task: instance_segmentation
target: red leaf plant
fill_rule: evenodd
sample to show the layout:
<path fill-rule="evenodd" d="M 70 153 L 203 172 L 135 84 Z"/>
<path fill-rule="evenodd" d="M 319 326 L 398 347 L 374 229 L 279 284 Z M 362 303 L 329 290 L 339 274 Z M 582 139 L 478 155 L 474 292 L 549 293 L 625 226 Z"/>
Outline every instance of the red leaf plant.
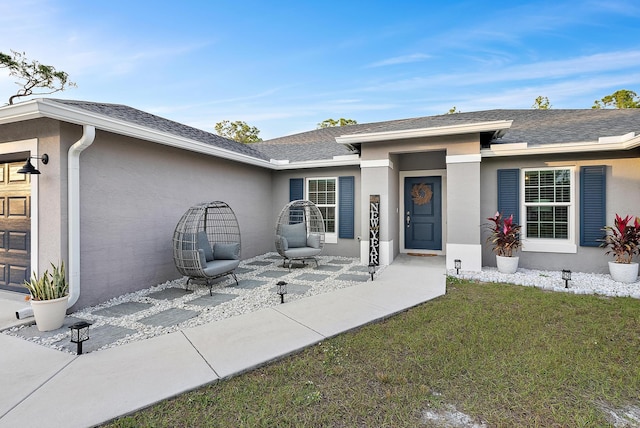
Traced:
<path fill-rule="evenodd" d="M 623 218 L 616 214 L 615 217 L 614 226 L 606 226 L 602 229 L 607 233 L 602 240 L 601 247 L 609 247 L 605 254 L 613 254 L 616 263 L 620 263 L 627 264 L 631 263 L 634 255 L 640 253 L 640 219 L 635 216 L 635 221 L 631 223 L 633 216 L 628 215 Z"/>
<path fill-rule="evenodd" d="M 520 238 L 520 232 L 521 226 L 514 223 L 512 214 L 509 218 L 504 218 L 500 212 L 496 212 L 495 217 L 486 218 L 494 224 L 488 224 L 488 227 L 491 233 L 487 240 L 493 247 L 493 252 L 500 256 L 512 257 L 514 252 L 519 250 L 522 246 Z"/>

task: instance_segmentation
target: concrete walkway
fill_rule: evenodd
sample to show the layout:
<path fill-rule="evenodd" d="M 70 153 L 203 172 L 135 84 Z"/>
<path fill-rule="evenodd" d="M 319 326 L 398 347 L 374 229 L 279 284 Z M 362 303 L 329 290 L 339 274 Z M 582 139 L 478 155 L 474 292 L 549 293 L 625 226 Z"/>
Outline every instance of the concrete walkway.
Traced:
<path fill-rule="evenodd" d="M 48 348 L 9 335 L 0 335 L 0 427 L 85 427 L 97 425 L 215 381 L 250 370 L 336 335 L 384 318 L 443 295 L 446 289 L 446 273 L 444 257 L 422 257 L 400 256 L 373 281 L 200 326 L 102 351 L 75 356 Z"/>

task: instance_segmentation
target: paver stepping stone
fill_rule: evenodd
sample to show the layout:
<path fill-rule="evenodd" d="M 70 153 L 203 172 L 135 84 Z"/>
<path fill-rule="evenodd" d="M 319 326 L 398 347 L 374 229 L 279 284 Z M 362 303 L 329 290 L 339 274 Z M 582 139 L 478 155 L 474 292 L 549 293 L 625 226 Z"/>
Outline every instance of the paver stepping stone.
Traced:
<path fill-rule="evenodd" d="M 185 296 L 185 295 L 193 293 L 193 291 L 180 288 L 171 287 L 160 291 L 148 294 L 148 297 L 159 300 L 171 300 Z"/>
<path fill-rule="evenodd" d="M 333 264 L 350 264 L 354 261 L 353 260 L 337 259 L 333 259 L 329 261 L 328 262 L 328 263 Z"/>
<path fill-rule="evenodd" d="M 179 324 L 197 316 L 201 312 L 176 308 L 172 308 L 141 319 L 140 318 L 139 322 L 146 325 L 151 325 L 155 326 L 166 327 Z"/>
<path fill-rule="evenodd" d="M 329 265 L 322 264 L 314 269 L 317 271 L 325 271 L 336 272 L 342 270 L 343 268 L 342 266 L 330 265 Z"/>
<path fill-rule="evenodd" d="M 234 294 L 216 293 L 214 292 L 212 296 L 208 294 L 202 296 L 192 300 L 187 303 L 190 304 L 206 307 L 213 307 L 228 301 L 235 299 L 238 295 Z"/>
<path fill-rule="evenodd" d="M 106 324 L 95 328 L 91 327 L 89 329 L 89 339 L 83 343 L 83 353 L 94 351 L 108 344 L 113 343 L 130 335 L 137 333 L 137 331 L 135 330 L 123 327 Z M 77 349 L 77 345 L 70 342 L 70 338 L 66 338 L 57 342 L 62 348 L 75 353 Z"/>
<path fill-rule="evenodd" d="M 97 310 L 92 313 L 95 315 L 109 317 L 120 317 L 129 315 L 146 310 L 152 307 L 154 305 L 150 303 L 134 302 L 126 302 L 114 306 L 101 309 Z"/>
<path fill-rule="evenodd" d="M 304 294 L 312 287 L 304 285 L 300 284 L 287 284 L 287 293 L 290 294 Z M 277 292 L 277 287 L 275 287 L 271 289 L 274 293 Z"/>
<path fill-rule="evenodd" d="M 242 274 L 250 273 L 255 271 L 255 269 L 242 267 L 239 267 L 234 270 L 234 271 L 237 275 Z"/>
<path fill-rule="evenodd" d="M 366 272 L 368 272 L 368 266 L 358 265 L 359 266 L 354 266 L 349 269 L 349 271 Z"/>
<path fill-rule="evenodd" d="M 344 273 L 346 274 L 342 274 L 338 275 L 336 279 L 344 281 L 351 281 L 366 282 L 370 277 L 371 276 L 354 274 Z"/>
<path fill-rule="evenodd" d="M 275 271 L 269 270 L 256 275 L 260 277 L 277 278 L 287 275 L 289 273 L 286 271 Z"/>
<path fill-rule="evenodd" d="M 329 275 L 325 274 L 305 273 L 296 277 L 296 279 L 307 281 L 322 281 L 329 277 Z"/>
<path fill-rule="evenodd" d="M 252 289 L 259 287 L 268 283 L 268 281 L 259 280 L 247 279 L 241 279 L 236 287 L 235 283 L 231 288 Z"/>
<path fill-rule="evenodd" d="M 16 334 L 24 338 L 32 338 L 37 337 L 47 339 L 62 333 L 66 333 L 69 332 L 69 326 L 74 323 L 80 321 L 81 319 L 74 317 L 70 317 L 66 316 L 64 320 L 62 325 L 59 329 L 43 332 L 39 331 L 35 323 L 26 327 L 19 329 Z"/>
<path fill-rule="evenodd" d="M 267 266 L 273 264 L 273 262 L 269 261 L 265 261 L 257 260 L 259 261 L 255 261 L 247 263 L 246 264 L 246 265 L 251 266 Z"/>

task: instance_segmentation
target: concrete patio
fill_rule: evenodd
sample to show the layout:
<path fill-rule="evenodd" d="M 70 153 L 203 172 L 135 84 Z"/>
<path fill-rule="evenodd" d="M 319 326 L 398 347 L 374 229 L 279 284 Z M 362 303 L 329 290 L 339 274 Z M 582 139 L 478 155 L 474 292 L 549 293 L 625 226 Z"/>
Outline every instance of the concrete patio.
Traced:
<path fill-rule="evenodd" d="M 96 425 L 143 408 L 160 401 L 199 387 L 255 368 L 298 351 L 333 336 L 388 317 L 442 295 L 446 289 L 446 273 L 444 257 L 414 257 L 403 255 L 397 258 L 372 281 L 364 282 L 334 291 L 300 299 L 264 309 L 100 351 L 77 356 L 42 346 L 17 337 L 0 334 L 0 374 L 4 384 L 0 392 L 0 427 L 83 427 Z"/>

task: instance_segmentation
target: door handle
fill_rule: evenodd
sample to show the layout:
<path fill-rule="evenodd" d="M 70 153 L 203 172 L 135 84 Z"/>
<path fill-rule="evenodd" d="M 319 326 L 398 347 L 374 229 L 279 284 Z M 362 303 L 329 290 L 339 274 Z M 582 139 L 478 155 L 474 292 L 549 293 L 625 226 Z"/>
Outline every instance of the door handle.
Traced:
<path fill-rule="evenodd" d="M 410 226 L 411 220 L 410 213 L 411 212 L 407 211 L 406 216 L 406 225 L 408 229 Z"/>

